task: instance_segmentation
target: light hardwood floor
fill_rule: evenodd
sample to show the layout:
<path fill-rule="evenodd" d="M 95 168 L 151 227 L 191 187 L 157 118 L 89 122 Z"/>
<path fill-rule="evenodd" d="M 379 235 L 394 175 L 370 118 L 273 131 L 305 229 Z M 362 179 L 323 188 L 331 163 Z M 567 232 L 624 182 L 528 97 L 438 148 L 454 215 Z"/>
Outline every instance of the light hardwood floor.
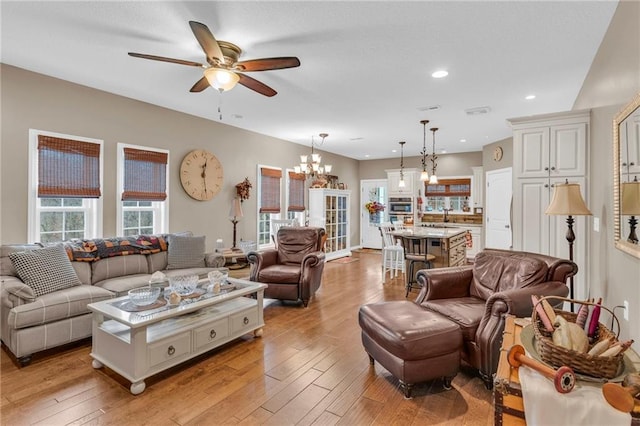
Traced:
<path fill-rule="evenodd" d="M 357 315 L 360 304 L 405 299 L 402 278 L 381 283 L 379 252 L 365 251 L 355 254 L 351 263 L 330 262 L 326 264 L 322 286 L 307 308 L 268 300 L 265 309 L 266 325 L 263 338 L 246 337 L 147 380 L 147 389 L 137 397 L 129 394 L 129 383 L 108 369 L 94 370 L 91 365 L 90 341 L 38 357 L 27 367 L 19 369 L 3 349 L 0 353 L 0 423 L 4 425 L 214 425 L 220 424 L 323 425 L 337 424 L 352 425 L 493 425 L 493 410 L 491 393 L 471 370 L 464 368 L 453 381 L 453 390 L 444 391 L 440 380 L 416 386 L 413 399 L 405 399 L 396 379 L 379 365 L 371 366 L 361 344 Z"/>

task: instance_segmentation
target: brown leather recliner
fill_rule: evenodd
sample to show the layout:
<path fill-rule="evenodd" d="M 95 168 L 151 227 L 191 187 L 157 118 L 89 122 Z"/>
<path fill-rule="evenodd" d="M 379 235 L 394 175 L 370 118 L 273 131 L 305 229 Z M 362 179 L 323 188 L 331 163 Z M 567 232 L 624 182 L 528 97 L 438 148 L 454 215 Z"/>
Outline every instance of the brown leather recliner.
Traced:
<path fill-rule="evenodd" d="M 325 254 L 322 250 L 322 245 L 325 232 L 324 228 L 310 227 L 281 227 L 276 234 L 277 249 L 271 249 L 260 252 L 249 252 L 247 258 L 251 266 L 250 280 L 268 284 L 264 292 L 264 297 L 273 299 L 301 301 L 306 308 L 309 300 L 320 286 L 325 262 Z"/>
<path fill-rule="evenodd" d="M 496 373 L 506 313 L 522 317 L 531 316 L 532 309 L 531 295 L 554 296 L 564 297 L 568 294 L 567 279 L 577 273 L 577 265 L 571 261 L 534 253 L 492 249 L 486 249 L 476 255 L 474 265 L 459 267 L 420 270 L 417 277 L 422 289 L 415 302 L 427 309 L 437 313 L 458 324 L 462 330 L 463 344 L 461 351 L 462 359 L 479 370 L 480 374 L 489 389 L 492 385 L 492 375 Z"/>

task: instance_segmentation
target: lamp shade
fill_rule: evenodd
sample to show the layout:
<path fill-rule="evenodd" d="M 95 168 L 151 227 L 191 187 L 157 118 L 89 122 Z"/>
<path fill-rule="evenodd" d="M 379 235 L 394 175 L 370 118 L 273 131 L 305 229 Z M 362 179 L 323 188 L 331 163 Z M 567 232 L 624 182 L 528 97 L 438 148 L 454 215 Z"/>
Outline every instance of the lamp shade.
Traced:
<path fill-rule="evenodd" d="M 621 200 L 621 214 L 624 215 L 632 215 L 630 216 L 640 215 L 640 181 L 634 180 L 636 181 L 622 183 Z"/>
<path fill-rule="evenodd" d="M 241 202 L 239 198 L 234 198 L 229 214 L 230 219 L 231 218 L 238 218 L 243 217 L 242 207 L 241 206 Z"/>
<path fill-rule="evenodd" d="M 211 67 L 204 70 L 204 74 L 210 86 L 218 90 L 225 91 L 231 90 L 236 85 L 239 80 L 239 76 L 235 73 L 231 71 L 221 68 Z"/>
<path fill-rule="evenodd" d="M 424 169 L 421 173 L 420 178 L 421 181 L 425 182 L 429 180 L 429 175 L 427 171 L 425 170 Z"/>
<path fill-rule="evenodd" d="M 555 184 L 554 193 L 550 204 L 546 209 L 545 214 L 550 215 L 568 215 L 572 216 L 579 215 L 590 215 L 592 214 L 586 205 L 580 193 L 580 185 L 573 183 L 567 183 L 563 184 Z"/>

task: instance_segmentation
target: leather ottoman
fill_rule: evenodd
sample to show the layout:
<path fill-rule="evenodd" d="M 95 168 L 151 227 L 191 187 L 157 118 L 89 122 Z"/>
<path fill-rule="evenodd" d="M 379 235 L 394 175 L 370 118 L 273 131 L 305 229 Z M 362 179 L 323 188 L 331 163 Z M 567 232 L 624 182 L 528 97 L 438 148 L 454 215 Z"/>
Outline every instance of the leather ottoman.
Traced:
<path fill-rule="evenodd" d="M 461 348 L 463 343 L 461 330 L 457 324 L 436 313 L 429 311 L 410 301 L 391 301 L 362 305 L 359 311 L 359 321 L 362 331 L 362 342 L 372 364 L 377 361 L 394 376 L 398 378 L 404 390 L 405 397 L 410 398 L 413 385 L 440 377 L 444 379 L 444 389 L 451 389 L 451 381 L 459 370 Z"/>

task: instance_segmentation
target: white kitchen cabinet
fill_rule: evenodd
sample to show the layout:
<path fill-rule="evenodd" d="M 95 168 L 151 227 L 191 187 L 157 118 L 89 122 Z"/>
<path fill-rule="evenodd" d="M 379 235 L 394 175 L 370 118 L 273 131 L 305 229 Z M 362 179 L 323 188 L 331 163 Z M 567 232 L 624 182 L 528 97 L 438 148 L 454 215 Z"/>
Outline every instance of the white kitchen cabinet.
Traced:
<path fill-rule="evenodd" d="M 484 192 L 484 176 L 483 167 L 472 167 L 473 174 L 472 181 L 472 189 L 471 196 L 473 200 L 473 207 L 483 207 L 484 201 L 483 202 Z"/>
<path fill-rule="evenodd" d="M 350 190 L 344 190 L 317 188 L 311 188 L 309 191 L 309 215 L 313 220 L 314 225 L 324 227 L 327 235 L 325 246 L 326 258 L 327 261 L 341 257 L 351 256 L 350 231 L 349 223 L 350 207 Z"/>
<path fill-rule="evenodd" d="M 399 196 L 416 196 L 419 188 L 420 179 L 416 179 L 416 169 L 412 168 L 410 169 L 403 169 L 403 175 L 405 184 L 404 188 L 399 186 L 400 178 L 400 170 L 386 170 L 387 174 L 387 178 L 388 192 L 390 197 Z"/>
<path fill-rule="evenodd" d="M 467 259 L 471 259 L 475 258 L 475 255 L 481 251 L 484 247 L 482 235 L 482 225 L 472 225 L 467 224 L 459 226 L 471 233 L 471 241 L 467 240 L 465 241 L 466 247 L 466 255 Z"/>
<path fill-rule="evenodd" d="M 511 120 L 514 130 L 514 178 L 529 178 L 571 176 L 584 176 L 586 172 L 587 135 L 589 116 L 588 112 L 574 117 L 552 120 L 550 124 L 544 124 L 537 120 L 531 121 Z"/>
<path fill-rule="evenodd" d="M 545 211 L 550 203 L 555 185 L 566 181 L 579 184 L 583 197 L 587 203 L 588 146 L 590 115 L 588 110 L 529 117 L 510 119 L 513 129 L 513 189 L 513 249 L 546 254 L 563 258 L 569 258 L 566 236 L 567 229 L 566 216 L 546 216 Z M 579 271 L 574 280 L 574 297 L 586 299 L 588 270 L 586 259 L 586 249 L 589 243 L 588 218 L 584 216 L 574 216 L 575 222 L 573 226 L 576 235 L 573 260 L 579 266 Z"/>

